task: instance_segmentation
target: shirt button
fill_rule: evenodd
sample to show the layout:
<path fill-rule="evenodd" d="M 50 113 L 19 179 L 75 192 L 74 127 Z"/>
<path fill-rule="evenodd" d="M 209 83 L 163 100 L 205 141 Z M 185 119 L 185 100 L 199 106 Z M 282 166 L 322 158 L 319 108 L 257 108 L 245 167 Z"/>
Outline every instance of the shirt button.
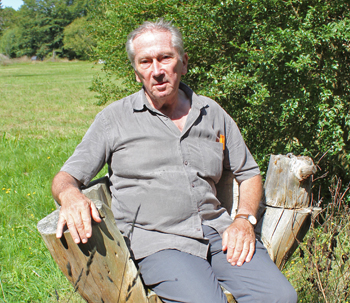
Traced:
<path fill-rule="evenodd" d="M 195 187 L 194 183 L 192 183 L 191 186 L 193 189 Z"/>
<path fill-rule="evenodd" d="M 184 161 L 184 165 L 188 166 L 186 165 L 188 165 L 188 161 Z"/>

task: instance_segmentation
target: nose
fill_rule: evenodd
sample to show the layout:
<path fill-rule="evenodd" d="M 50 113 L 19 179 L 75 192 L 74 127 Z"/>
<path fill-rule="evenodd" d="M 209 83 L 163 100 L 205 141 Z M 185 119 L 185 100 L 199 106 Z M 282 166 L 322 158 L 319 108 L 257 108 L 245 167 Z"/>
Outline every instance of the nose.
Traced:
<path fill-rule="evenodd" d="M 153 64 L 152 62 L 153 68 L 153 76 L 156 78 L 164 74 L 163 73 L 163 72 L 161 64 L 158 60 L 153 60 Z"/>

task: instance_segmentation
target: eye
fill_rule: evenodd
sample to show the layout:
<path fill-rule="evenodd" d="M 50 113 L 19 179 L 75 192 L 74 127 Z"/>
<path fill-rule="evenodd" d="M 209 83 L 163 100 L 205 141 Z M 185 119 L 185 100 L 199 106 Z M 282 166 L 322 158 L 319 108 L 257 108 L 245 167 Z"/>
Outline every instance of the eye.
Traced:
<path fill-rule="evenodd" d="M 168 55 L 163 55 L 160 60 L 161 60 L 161 62 L 165 63 L 169 62 L 172 58 L 172 56 Z"/>
<path fill-rule="evenodd" d="M 139 62 L 142 68 L 147 68 L 151 65 L 151 61 L 146 59 L 141 59 L 143 60 L 139 60 L 141 61 Z"/>

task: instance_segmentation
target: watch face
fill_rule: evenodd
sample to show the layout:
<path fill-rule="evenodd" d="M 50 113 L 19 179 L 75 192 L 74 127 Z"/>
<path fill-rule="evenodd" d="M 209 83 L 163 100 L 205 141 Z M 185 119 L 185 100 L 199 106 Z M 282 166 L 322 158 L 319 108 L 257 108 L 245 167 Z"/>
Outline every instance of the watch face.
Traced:
<path fill-rule="evenodd" d="M 254 216 L 250 215 L 248 217 L 249 222 L 253 225 L 255 225 L 257 222 L 257 220 Z"/>

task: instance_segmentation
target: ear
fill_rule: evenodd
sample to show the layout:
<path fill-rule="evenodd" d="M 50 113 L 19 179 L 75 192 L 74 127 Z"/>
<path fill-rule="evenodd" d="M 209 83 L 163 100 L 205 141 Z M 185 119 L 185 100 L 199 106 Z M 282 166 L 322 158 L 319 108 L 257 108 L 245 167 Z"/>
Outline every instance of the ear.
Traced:
<path fill-rule="evenodd" d="M 188 64 L 188 59 L 189 61 L 188 55 L 186 52 L 183 57 L 182 63 L 182 65 L 183 63 L 182 70 L 181 74 L 184 75 L 187 73 L 188 69 L 187 70 Z"/>
<path fill-rule="evenodd" d="M 142 83 L 142 82 L 136 70 L 134 70 L 135 74 L 136 81 L 140 83 Z"/>

